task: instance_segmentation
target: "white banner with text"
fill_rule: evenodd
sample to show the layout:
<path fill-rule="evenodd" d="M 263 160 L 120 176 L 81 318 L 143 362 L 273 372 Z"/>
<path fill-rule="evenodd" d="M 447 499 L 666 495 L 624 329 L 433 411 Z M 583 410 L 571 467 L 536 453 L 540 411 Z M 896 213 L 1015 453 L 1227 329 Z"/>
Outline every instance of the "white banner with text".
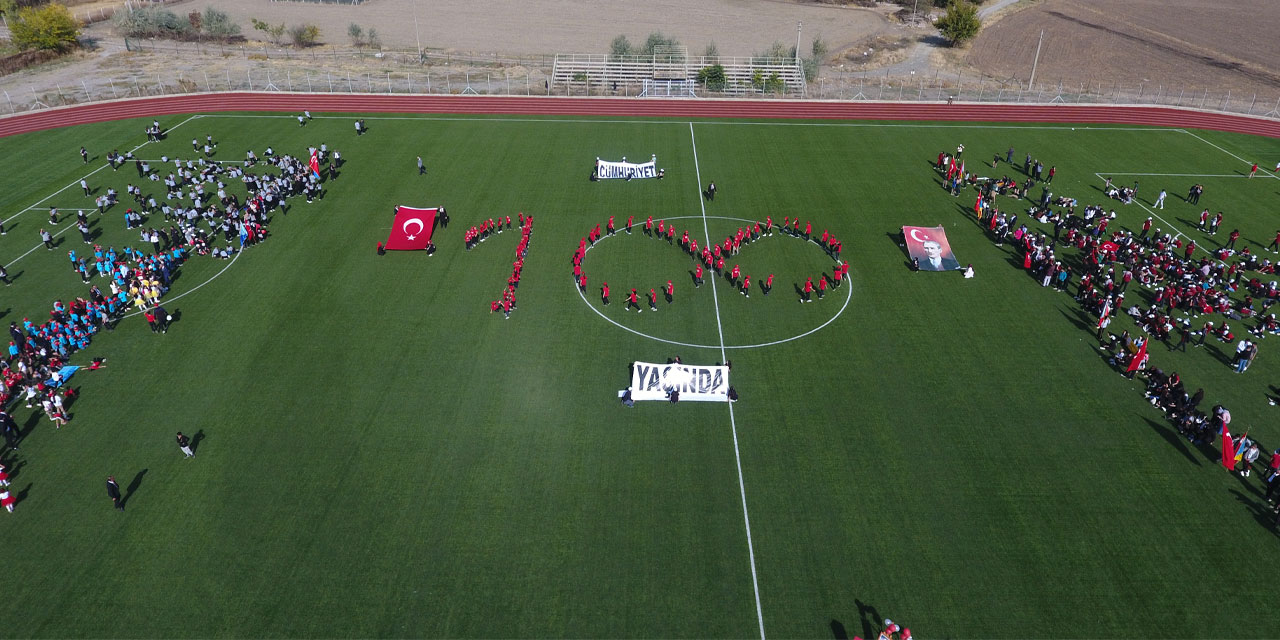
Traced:
<path fill-rule="evenodd" d="M 678 392 L 678 401 L 706 401 L 729 402 L 729 367 L 676 364 L 659 364 L 635 362 L 632 367 L 630 391 L 632 400 L 671 400 L 671 393 Z"/>
<path fill-rule="evenodd" d="M 629 163 L 625 161 L 619 162 L 609 162 L 597 158 L 595 175 L 597 179 L 613 179 L 654 178 L 658 177 L 658 171 L 656 167 L 656 154 L 650 161 L 642 164 Z"/>

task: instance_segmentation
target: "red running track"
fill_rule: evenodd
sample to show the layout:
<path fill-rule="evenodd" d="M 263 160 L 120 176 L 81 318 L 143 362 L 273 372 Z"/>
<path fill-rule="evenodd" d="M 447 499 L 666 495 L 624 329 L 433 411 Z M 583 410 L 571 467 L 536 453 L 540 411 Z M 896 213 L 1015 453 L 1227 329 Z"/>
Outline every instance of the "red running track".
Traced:
<path fill-rule="evenodd" d="M 306 94 L 236 92 L 128 99 L 49 109 L 0 117 L 0 137 L 61 127 L 128 118 L 233 111 L 281 112 L 297 113 L 301 111 L 366 113 L 381 112 L 408 113 L 658 117 L 695 118 L 800 119 L 1026 122 L 1111 124 L 1207 129 L 1280 138 L 1280 120 L 1169 107 L 1074 105 L 1044 105 L 838 102 L 814 101 L 722 100 L 482 96 Z"/>

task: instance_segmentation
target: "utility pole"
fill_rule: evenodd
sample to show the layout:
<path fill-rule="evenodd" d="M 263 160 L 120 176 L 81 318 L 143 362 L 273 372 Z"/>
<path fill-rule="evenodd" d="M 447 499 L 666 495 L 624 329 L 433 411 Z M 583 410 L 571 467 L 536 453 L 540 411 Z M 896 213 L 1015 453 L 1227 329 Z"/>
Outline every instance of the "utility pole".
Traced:
<path fill-rule="evenodd" d="M 801 54 L 800 53 L 801 32 L 802 26 L 802 22 L 797 22 L 797 43 L 795 51 L 795 55 L 797 64 L 799 64 Z"/>
<path fill-rule="evenodd" d="M 1039 42 L 1037 46 L 1037 50 L 1033 62 L 1033 67 L 1031 71 L 1030 80 L 1028 84 L 1029 88 L 1034 85 L 1034 80 L 1036 72 L 1036 68 L 1038 64 L 1038 60 L 1043 42 L 1044 31 L 1042 28 L 1040 35 Z"/>
<path fill-rule="evenodd" d="M 418 4 L 417 0 L 414 0 L 413 4 L 414 10 L 415 36 L 420 62 L 421 62 L 423 51 L 421 44 L 418 25 Z"/>
<path fill-rule="evenodd" d="M 913 26 L 917 26 L 917 14 L 918 0 L 913 1 L 912 25 Z"/>

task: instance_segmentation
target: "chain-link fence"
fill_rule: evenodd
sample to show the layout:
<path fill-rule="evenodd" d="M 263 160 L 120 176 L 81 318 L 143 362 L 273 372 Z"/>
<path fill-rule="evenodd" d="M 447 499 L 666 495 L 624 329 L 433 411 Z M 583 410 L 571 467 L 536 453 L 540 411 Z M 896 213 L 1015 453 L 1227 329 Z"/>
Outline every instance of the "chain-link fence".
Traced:
<path fill-rule="evenodd" d="M 22 81 L 0 77 L 5 102 L 0 103 L 0 114 L 120 98 L 220 91 L 275 91 L 343 93 L 605 96 L 640 96 L 644 90 L 642 83 L 586 74 L 558 80 L 553 78 L 554 56 L 493 56 L 365 49 L 262 47 L 200 43 L 158 45 L 130 40 L 125 43 L 99 45 L 160 54 L 152 64 L 162 71 L 150 71 L 142 61 L 125 71 L 51 80 L 38 75 Z M 1280 89 L 1268 94 L 1219 91 L 1208 88 L 1115 80 L 1079 83 L 1039 82 L 1032 86 L 1020 81 L 941 72 L 903 75 L 823 69 L 802 95 L 770 92 L 768 82 L 747 90 L 748 97 L 856 101 L 1105 104 L 1176 106 L 1280 119 Z M 693 91 L 699 97 L 723 97 L 702 84 Z M 733 96 L 743 96 L 739 86 Z"/>

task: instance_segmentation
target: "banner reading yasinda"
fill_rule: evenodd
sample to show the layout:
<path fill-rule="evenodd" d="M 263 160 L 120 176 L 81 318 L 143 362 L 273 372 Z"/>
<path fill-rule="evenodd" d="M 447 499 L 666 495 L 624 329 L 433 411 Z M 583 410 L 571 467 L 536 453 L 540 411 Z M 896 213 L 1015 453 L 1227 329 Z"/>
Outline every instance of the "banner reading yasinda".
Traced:
<path fill-rule="evenodd" d="M 672 391 L 679 391 L 679 401 L 714 401 L 725 402 L 729 401 L 729 368 L 724 366 L 708 366 L 677 364 L 659 364 L 636 362 L 632 365 L 631 396 L 632 400 L 669 400 L 669 396 Z"/>
<path fill-rule="evenodd" d="M 654 178 L 658 176 L 656 165 L 656 154 L 649 162 L 641 164 L 630 163 L 625 161 L 619 162 L 604 161 L 597 157 L 596 168 L 596 179 L 622 179 L 645 178 Z"/>

